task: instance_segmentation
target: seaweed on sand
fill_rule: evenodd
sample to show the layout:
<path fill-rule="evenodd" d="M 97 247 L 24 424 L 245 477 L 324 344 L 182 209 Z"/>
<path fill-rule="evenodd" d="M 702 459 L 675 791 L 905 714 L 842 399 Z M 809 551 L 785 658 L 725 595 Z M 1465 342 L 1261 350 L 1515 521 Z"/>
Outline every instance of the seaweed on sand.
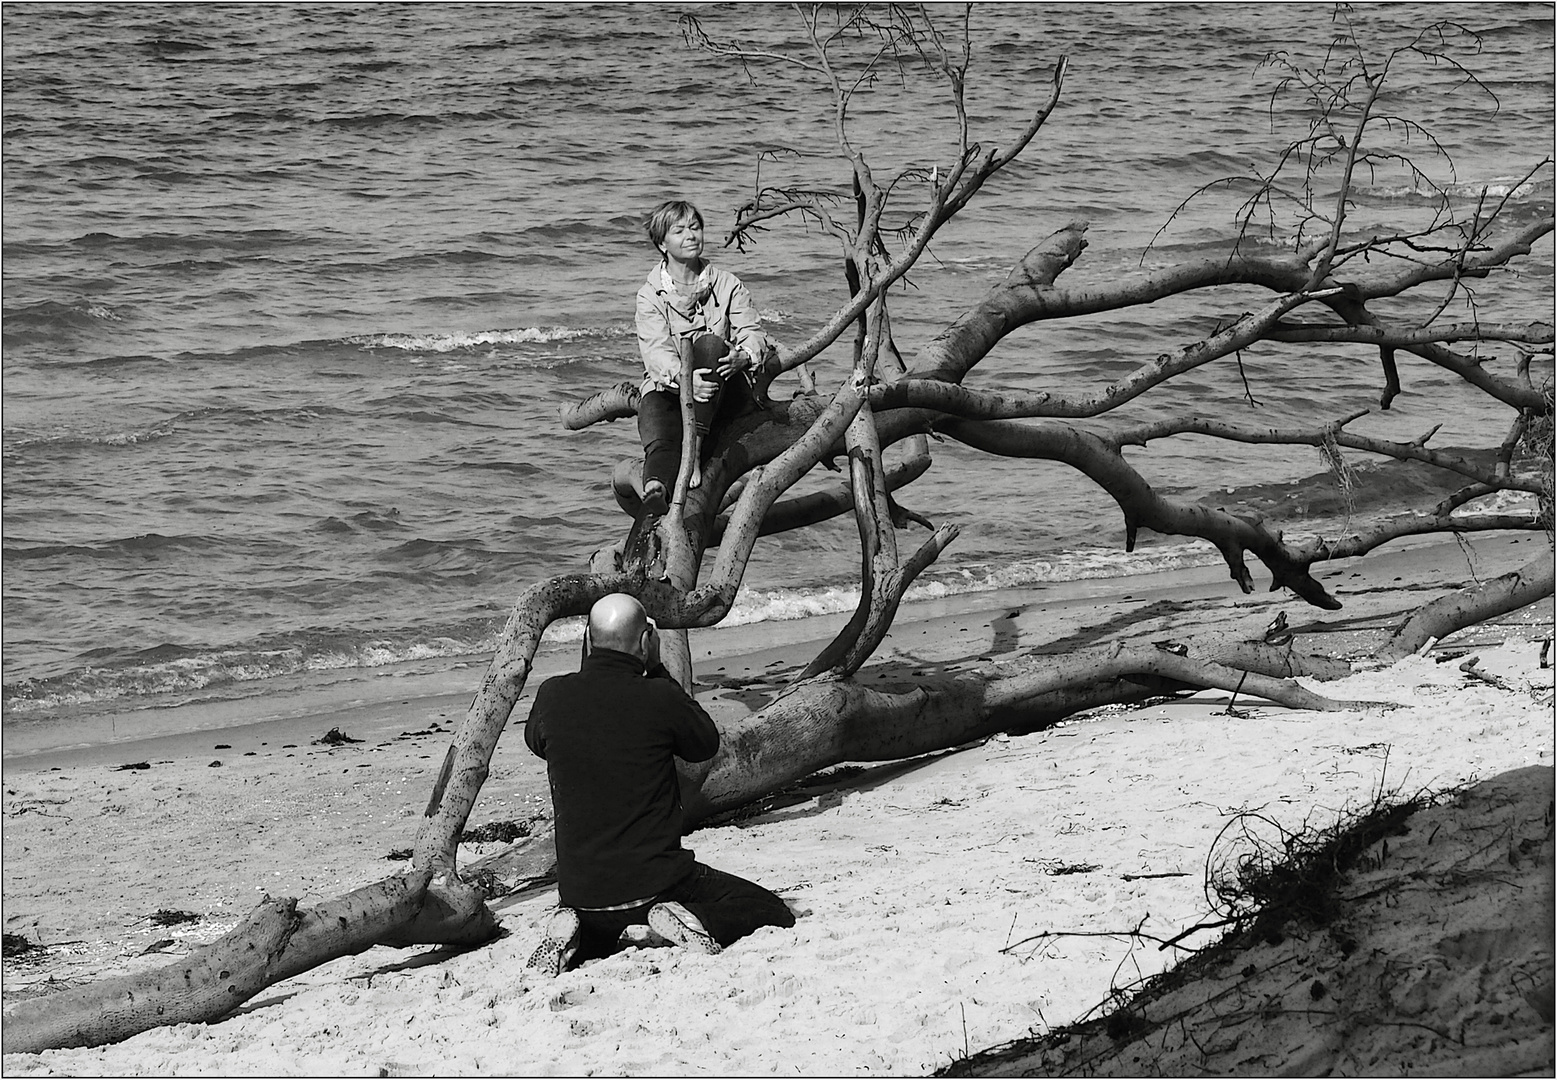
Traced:
<path fill-rule="evenodd" d="M 460 843 L 509 843 L 516 839 L 531 835 L 533 824 L 531 820 L 506 820 L 490 822 L 481 826 L 463 831 L 460 838 Z"/>
<path fill-rule="evenodd" d="M 333 727 L 321 737 L 313 741 L 314 745 L 323 745 L 332 747 L 363 742 L 364 740 L 345 733 L 338 727 Z"/>
<path fill-rule="evenodd" d="M 8 958 L 28 957 L 33 954 L 44 951 L 45 947 L 39 943 L 31 941 L 25 935 L 6 932 L 3 936 L 3 957 Z"/>
<path fill-rule="evenodd" d="M 172 926 L 198 922 L 203 918 L 197 913 L 171 909 L 159 909 L 145 917 L 156 926 Z"/>

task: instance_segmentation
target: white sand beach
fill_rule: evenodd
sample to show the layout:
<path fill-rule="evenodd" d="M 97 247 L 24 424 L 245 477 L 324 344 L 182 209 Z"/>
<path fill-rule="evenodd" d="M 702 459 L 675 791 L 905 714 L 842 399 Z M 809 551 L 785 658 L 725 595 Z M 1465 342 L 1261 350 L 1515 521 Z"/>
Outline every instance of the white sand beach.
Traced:
<path fill-rule="evenodd" d="M 1240 811 L 1255 811 L 1291 830 L 1367 806 L 1380 793 L 1449 789 L 1537 765 L 1549 791 L 1554 743 L 1552 669 L 1540 664 L 1553 617 L 1550 600 L 1463 634 L 1416 658 L 1313 687 L 1331 697 L 1395 704 L 1333 713 L 1296 711 L 1217 691 L 1146 707 L 1103 710 L 1051 728 L 818 782 L 787 805 L 689 835 L 699 860 L 768 885 L 802 915 L 793 930 L 764 929 L 712 958 L 671 948 L 631 949 L 544 982 L 522 970 L 556 890 L 542 889 L 496 901 L 507 936 L 469 953 L 376 948 L 268 988 L 223 1022 L 158 1028 L 113 1046 L 4 1057 L 6 1075 L 922 1075 L 985 1048 L 1076 1021 L 1118 988 L 1167 967 L 1181 951 L 1126 937 L 1131 928 L 1164 940 L 1209 918 L 1204 871 L 1221 829 Z M 6 959 L 6 1001 L 105 975 L 156 967 L 229 929 L 265 894 L 318 902 L 399 868 L 387 855 L 410 845 L 444 748 L 469 696 L 448 691 L 236 728 L 167 733 L 155 744 L 121 741 L 6 758 L 4 806 L 4 929 L 45 946 L 40 956 Z M 1263 624 L 1281 609 L 1300 627 L 1326 615 L 1330 631 L 1362 634 L 1440 591 L 1519 565 L 1545 540 L 1537 536 L 1415 548 L 1327 569 L 1345 610 L 1313 613 L 1283 594 L 1242 595 L 1213 568 L 1168 579 L 1124 578 L 907 608 L 882 653 L 889 669 L 956 665 L 1097 630 L 1096 638 L 1193 633 L 1219 625 Z M 757 704 L 747 686 L 794 671 L 832 631 L 826 618 L 695 635 L 702 701 L 724 716 Z M 547 813 L 545 774 L 518 735 L 538 678 L 529 683 L 469 825 Z M 1487 990 L 1458 1021 L 1468 1040 L 1488 1024 L 1550 1048 L 1553 1028 L 1523 996 Z M 1529 944 L 1551 972 L 1550 891 L 1546 925 L 1529 927 Z M 1432 921 L 1433 892 L 1418 890 L 1397 919 Z M 332 747 L 312 743 L 333 726 L 363 741 Z M 199 914 L 189 925 L 156 925 L 159 909 Z M 468 845 L 461 858 L 490 854 L 498 845 Z M 1546 878 L 1550 878 L 1551 820 L 1545 819 Z M 1182 944 L 1206 945 L 1217 933 L 1204 929 Z M 1484 678 L 1461 670 L 1471 654 Z"/>

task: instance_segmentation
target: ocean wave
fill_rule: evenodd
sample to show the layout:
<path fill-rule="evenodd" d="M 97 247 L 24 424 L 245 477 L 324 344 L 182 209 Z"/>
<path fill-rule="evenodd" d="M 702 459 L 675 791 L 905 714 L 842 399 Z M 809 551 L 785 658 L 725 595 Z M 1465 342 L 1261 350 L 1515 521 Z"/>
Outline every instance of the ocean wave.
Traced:
<path fill-rule="evenodd" d="M 8 432 L 4 444 L 4 452 L 9 455 L 27 450 L 46 449 L 67 449 L 105 447 L 129 447 L 169 437 L 177 431 L 173 423 L 169 421 L 149 428 L 95 433 L 76 432 L 36 433 Z"/>
<path fill-rule="evenodd" d="M 354 73 L 373 73 L 391 70 L 403 66 L 400 61 L 388 59 L 351 62 L 342 65 L 344 70 Z"/>
<path fill-rule="evenodd" d="M 17 328 L 42 329 L 80 329 L 108 322 L 122 322 L 122 316 L 107 304 L 85 300 L 64 302 L 45 300 L 17 308 L 5 308 L 0 314 L 6 333 L 12 333 Z"/>
<path fill-rule="evenodd" d="M 1537 41 L 1551 38 L 1552 24 L 1549 17 L 1524 18 L 1514 18 L 1499 10 L 1496 14 L 1511 20 L 1481 27 L 1477 32 L 1484 41 L 1506 38 Z M 1533 12 L 1541 12 L 1541 8 L 1529 8 Z"/>
<path fill-rule="evenodd" d="M 953 571 L 926 574 L 908 589 L 903 599 L 907 603 L 1089 579 L 1111 579 L 1219 563 L 1220 556 L 1208 543 L 1171 544 L 1130 553 L 1118 550 L 1080 549 L 1032 558 L 963 566 Z M 742 588 L 722 625 L 733 626 L 772 621 L 787 621 L 854 611 L 860 600 L 859 584 L 852 582 L 810 589 Z"/>
<path fill-rule="evenodd" d="M 502 345 L 548 343 L 596 338 L 624 338 L 632 332 L 621 328 L 583 328 L 559 326 L 536 327 L 468 333 L 384 334 L 354 336 L 344 339 L 344 343 L 368 349 L 391 349 L 421 353 L 444 353 Z"/>
<path fill-rule="evenodd" d="M 287 229 L 256 228 L 243 230 L 214 230 L 186 233 L 150 233 L 138 236 L 126 236 L 104 231 L 86 233 L 68 242 L 72 246 L 97 250 L 157 253 L 190 248 L 203 253 L 210 248 L 230 250 L 249 256 L 256 249 L 279 246 L 308 247 L 309 239 Z"/>
<path fill-rule="evenodd" d="M 155 269 L 173 272 L 194 273 L 204 275 L 235 268 L 236 263 L 228 260 L 191 259 L 185 258 L 155 264 Z"/>
<path fill-rule="evenodd" d="M 258 123 L 282 123 L 291 124 L 297 122 L 298 116 L 297 111 L 287 108 L 277 108 L 266 110 L 240 109 L 225 113 L 214 114 L 211 118 L 212 123 L 227 124 Z M 285 173 L 270 171 L 247 173 L 250 178 L 283 178 Z"/>
<path fill-rule="evenodd" d="M 103 154 L 98 154 L 67 160 L 61 163 L 64 167 L 76 169 L 83 168 L 106 168 L 110 169 L 141 168 L 141 162 L 134 159 L 115 155 Z"/>
<path fill-rule="evenodd" d="M 1478 514 L 1534 514 L 1539 512 L 1539 497 L 1534 493 L 1522 491 L 1505 490 L 1492 493 L 1470 501 L 1455 511 L 1452 517 L 1465 517 Z"/>
<path fill-rule="evenodd" d="M 210 51 L 215 47 L 199 43 L 167 38 L 152 38 L 141 43 L 143 47 L 159 54 Z"/>
<path fill-rule="evenodd" d="M 260 409 L 239 407 L 211 407 L 185 411 L 177 414 L 168 421 L 169 425 L 189 424 L 214 420 L 229 421 L 239 425 L 288 424 L 311 425 L 325 418 L 343 415 L 347 411 L 333 406 L 315 405 Z"/>
<path fill-rule="evenodd" d="M 546 475 L 546 469 L 531 462 L 514 462 L 499 460 L 483 460 L 481 461 L 460 461 L 454 466 L 458 469 L 469 469 L 481 471 L 492 471 L 510 474 L 517 477 L 533 477 Z"/>
<path fill-rule="evenodd" d="M 1356 516 L 1403 506 L 1429 506 L 1469 483 L 1465 476 L 1423 462 L 1394 460 L 1368 461 L 1358 452 L 1342 450 L 1343 476 L 1328 468 L 1294 480 L 1224 488 L 1198 500 L 1201 504 L 1225 508 L 1237 513 L 1252 513 L 1267 516 L 1277 523 L 1316 521 L 1329 524 L 1344 523 Z M 1491 468 L 1495 451 L 1446 446 L 1437 449 L 1461 458 L 1473 466 Z"/>
<path fill-rule="evenodd" d="M 1120 253 L 1121 260 L 1152 272 L 1173 269 L 1180 265 L 1180 259 L 1167 256 L 1192 257 L 1226 257 L 1236 252 L 1254 251 L 1258 253 L 1283 252 L 1293 247 L 1291 238 L 1278 234 L 1274 235 L 1253 228 L 1234 237 L 1220 232 L 1194 239 L 1170 238 L 1165 234 L 1150 246 L 1151 259 L 1143 252 L 1138 258 L 1127 252 Z"/>
<path fill-rule="evenodd" d="M 301 47 L 300 52 L 307 53 L 329 55 L 371 53 L 377 48 L 374 44 L 363 42 L 350 42 L 316 45 L 306 45 Z"/>
<path fill-rule="evenodd" d="M 206 174 L 175 169 L 152 169 L 137 173 L 132 179 L 138 181 L 175 184 L 182 183 L 205 183 L 212 179 L 210 175 Z"/>
<path fill-rule="evenodd" d="M 344 519 L 332 515 L 321 519 L 314 527 L 321 531 L 331 533 L 343 533 L 400 531 L 407 527 L 400 521 L 400 511 L 393 508 L 385 512 L 363 511 Z"/>
<path fill-rule="evenodd" d="M 436 410 L 417 409 L 400 412 L 388 413 L 386 418 L 413 424 L 445 424 L 472 427 L 489 428 L 501 426 L 467 420 Z"/>
<path fill-rule="evenodd" d="M 508 112 L 489 110 L 454 112 L 436 114 L 412 113 L 380 113 L 357 115 L 342 115 L 326 117 L 310 123 L 350 131 L 391 129 L 399 127 L 415 128 L 433 126 L 441 127 L 462 124 L 512 120 L 516 117 Z"/>
<path fill-rule="evenodd" d="M 515 47 L 523 43 L 520 39 L 499 38 L 491 41 L 466 42 L 458 44 L 454 47 L 459 50 L 472 52 L 493 51 L 500 51 Z"/>
<path fill-rule="evenodd" d="M 220 538 L 197 535 L 167 535 L 156 533 L 143 533 L 87 545 L 38 543 L 28 544 L 5 544 L 3 554 L 6 559 L 25 560 L 63 556 L 97 558 L 107 558 L 126 553 L 141 554 L 168 551 L 199 552 L 219 547 L 223 542 Z"/>
<path fill-rule="evenodd" d="M 91 666 L 51 678 L 18 680 L 3 687 L 3 701 L 7 714 L 16 718 L 45 716 L 60 710 L 117 702 L 142 700 L 146 705 L 167 704 L 166 697 L 223 689 L 231 696 L 244 696 L 268 680 L 303 673 L 377 668 L 410 661 L 466 656 L 493 651 L 496 640 L 490 635 L 477 640 L 441 638 L 405 643 L 381 639 L 333 646 L 302 642 L 269 648 L 215 650 L 175 656 L 158 661 L 110 666 Z"/>
<path fill-rule="evenodd" d="M 552 223 L 534 226 L 522 230 L 517 234 L 526 241 L 577 241 L 573 238 L 589 237 L 598 232 L 599 226 L 594 219 L 579 219 L 563 223 Z M 633 227 L 634 231 L 642 225 Z"/>
<path fill-rule="evenodd" d="M 1484 194 L 1487 198 L 1522 200 L 1541 196 L 1543 192 L 1548 199 L 1552 190 L 1551 179 L 1535 179 L 1522 176 L 1502 176 L 1482 180 L 1451 182 L 1437 187 L 1419 182 L 1371 187 L 1358 187 L 1358 196 L 1382 200 L 1414 200 L 1437 201 L 1446 196 L 1453 199 L 1480 199 Z"/>

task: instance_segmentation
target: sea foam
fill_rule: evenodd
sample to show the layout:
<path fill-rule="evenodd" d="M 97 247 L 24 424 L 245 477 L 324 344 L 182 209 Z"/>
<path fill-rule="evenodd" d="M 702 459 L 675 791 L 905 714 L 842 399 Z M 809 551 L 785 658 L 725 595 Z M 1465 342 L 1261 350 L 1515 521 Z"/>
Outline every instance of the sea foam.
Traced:
<path fill-rule="evenodd" d="M 621 328 L 585 328 L 554 326 L 485 331 L 470 333 L 435 333 L 417 334 L 397 333 L 366 335 L 345 338 L 346 343 L 370 349 L 395 349 L 424 353 L 444 353 L 491 346 L 571 341 L 590 338 L 613 338 L 629 336 L 629 332 Z"/>

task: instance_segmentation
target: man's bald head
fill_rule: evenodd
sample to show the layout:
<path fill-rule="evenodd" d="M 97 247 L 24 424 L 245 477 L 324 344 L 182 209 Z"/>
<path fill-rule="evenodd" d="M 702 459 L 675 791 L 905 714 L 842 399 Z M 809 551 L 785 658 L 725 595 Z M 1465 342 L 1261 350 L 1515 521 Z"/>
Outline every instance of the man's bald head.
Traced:
<path fill-rule="evenodd" d="M 645 609 L 637 599 L 627 594 L 613 593 L 601 598 L 591 607 L 588 624 L 592 647 L 609 649 L 644 658 L 646 649 L 644 635 L 649 626 Z"/>

